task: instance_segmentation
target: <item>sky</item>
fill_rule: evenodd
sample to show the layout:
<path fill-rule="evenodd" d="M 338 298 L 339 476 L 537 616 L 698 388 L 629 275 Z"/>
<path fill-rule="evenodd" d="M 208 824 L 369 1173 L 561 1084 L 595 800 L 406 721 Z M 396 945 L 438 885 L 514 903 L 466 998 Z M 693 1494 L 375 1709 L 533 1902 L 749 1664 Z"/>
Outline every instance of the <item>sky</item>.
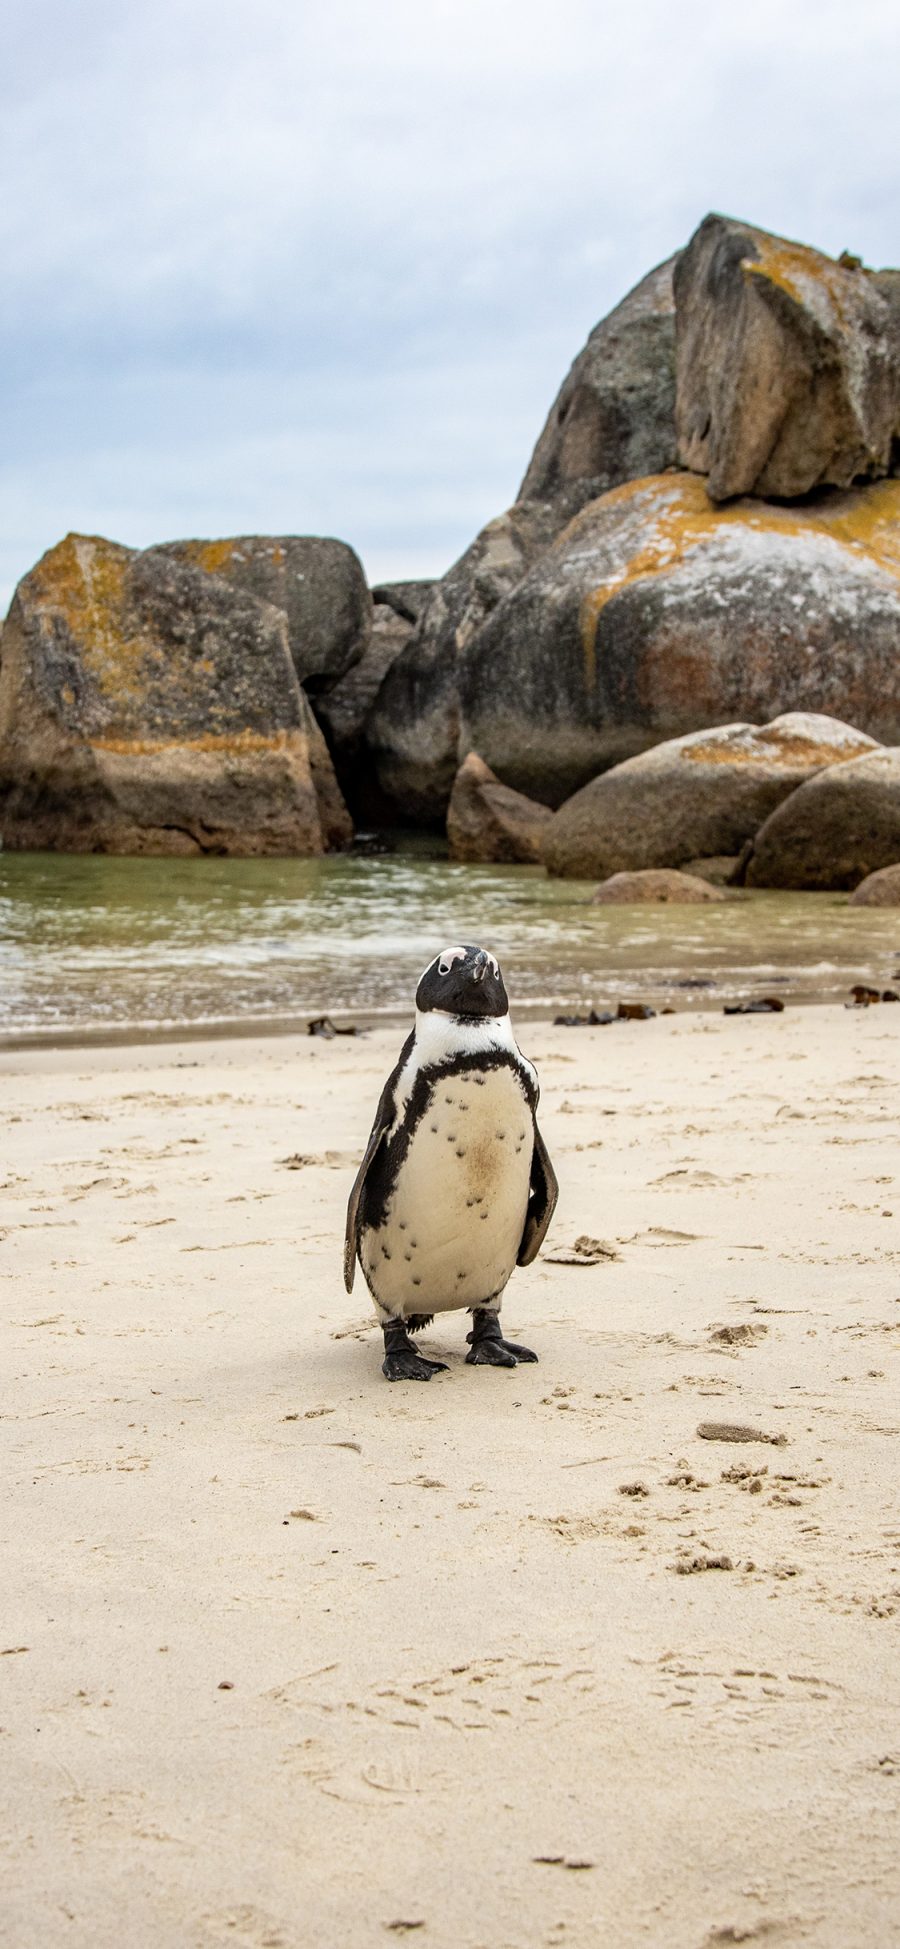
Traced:
<path fill-rule="evenodd" d="M 188 534 L 325 533 L 351 541 L 373 579 L 443 573 L 485 521 L 512 502 L 557 387 L 592 326 L 646 271 L 684 242 L 710 208 L 837 252 L 847 246 L 875 266 L 900 262 L 900 5 L 890 0 L 757 0 L 738 6 L 695 0 L 210 0 L 7 0 L 0 21 L 0 614 L 21 574 L 70 528 L 140 546 Z"/>

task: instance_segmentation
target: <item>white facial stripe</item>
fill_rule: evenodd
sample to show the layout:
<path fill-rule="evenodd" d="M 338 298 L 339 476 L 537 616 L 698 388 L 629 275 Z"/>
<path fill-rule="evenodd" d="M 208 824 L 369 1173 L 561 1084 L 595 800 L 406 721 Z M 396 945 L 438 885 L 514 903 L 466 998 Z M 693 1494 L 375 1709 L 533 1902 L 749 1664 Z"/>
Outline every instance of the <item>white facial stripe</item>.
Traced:
<path fill-rule="evenodd" d="M 443 977 L 447 976 L 456 962 L 466 960 L 466 949 L 462 946 L 444 948 L 438 960 L 438 974 Z M 499 979 L 499 965 L 495 957 L 487 952 L 487 957 L 494 979 Z"/>

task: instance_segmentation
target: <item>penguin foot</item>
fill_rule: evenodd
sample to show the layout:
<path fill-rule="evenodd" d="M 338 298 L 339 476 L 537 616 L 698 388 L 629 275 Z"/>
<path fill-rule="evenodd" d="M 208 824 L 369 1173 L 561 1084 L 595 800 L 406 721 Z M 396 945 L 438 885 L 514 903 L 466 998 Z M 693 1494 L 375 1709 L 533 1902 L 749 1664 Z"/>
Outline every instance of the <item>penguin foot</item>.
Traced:
<path fill-rule="evenodd" d="M 514 1367 L 520 1363 L 537 1362 L 538 1356 L 531 1350 L 518 1344 L 506 1341 L 501 1334 L 498 1314 L 475 1308 L 473 1312 L 473 1330 L 466 1336 L 471 1349 L 466 1358 L 467 1364 L 483 1364 L 509 1368 Z"/>
<path fill-rule="evenodd" d="M 417 1352 L 409 1338 L 403 1320 L 393 1320 L 384 1327 L 385 1357 L 382 1366 L 382 1371 L 388 1381 L 408 1380 L 427 1381 L 437 1372 L 447 1371 L 447 1363 L 431 1360 Z"/>

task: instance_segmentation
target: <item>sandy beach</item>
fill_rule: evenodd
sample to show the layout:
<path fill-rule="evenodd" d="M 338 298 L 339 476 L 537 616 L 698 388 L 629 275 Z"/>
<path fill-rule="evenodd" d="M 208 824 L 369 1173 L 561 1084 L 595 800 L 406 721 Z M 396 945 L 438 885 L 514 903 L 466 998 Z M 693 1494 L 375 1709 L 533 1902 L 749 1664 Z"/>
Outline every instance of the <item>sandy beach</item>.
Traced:
<path fill-rule="evenodd" d="M 808 1943 L 831 1949 L 900 1940 L 900 1285 L 896 1086 L 900 1010 L 820 1007 L 743 1020 L 697 1013 L 585 1032 L 529 1024 L 520 1038 L 542 1073 L 543 1126 L 562 1189 L 545 1255 L 510 1286 L 503 1321 L 538 1351 L 541 1364 L 507 1373 L 464 1366 L 466 1316 L 447 1317 L 423 1341 L 451 1367 L 429 1385 L 388 1387 L 364 1285 L 345 1295 L 339 1260 L 346 1195 L 399 1032 L 331 1042 L 292 1038 L 0 1054 L 0 1307 L 3 1321 L 0 1935 L 16 1949 L 358 1949 L 408 1937 L 438 1949 Z M 763 1440 L 704 1439 L 700 1429 L 754 1429 Z"/>

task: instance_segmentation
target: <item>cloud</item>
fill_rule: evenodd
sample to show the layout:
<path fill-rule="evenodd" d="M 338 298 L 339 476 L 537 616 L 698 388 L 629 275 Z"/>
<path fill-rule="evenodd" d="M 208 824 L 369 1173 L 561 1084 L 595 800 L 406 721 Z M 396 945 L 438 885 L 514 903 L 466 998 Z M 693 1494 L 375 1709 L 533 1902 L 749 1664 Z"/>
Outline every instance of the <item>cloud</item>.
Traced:
<path fill-rule="evenodd" d="M 715 206 L 836 251 L 847 244 L 877 264 L 897 259 L 896 83 L 900 22 L 893 0 L 862 0 L 852 12 L 830 0 L 758 0 L 752 12 L 670 0 L 515 0 L 385 0 L 376 8 L 357 0 L 156 0 L 156 5 L 34 0 L 0 29 L 6 89 L 0 148 L 0 402 L 0 582 L 7 588 L 70 525 L 142 544 L 176 532 L 337 531 L 359 547 L 372 573 L 443 569 L 480 524 L 512 498 L 555 390 L 592 323 Z"/>

